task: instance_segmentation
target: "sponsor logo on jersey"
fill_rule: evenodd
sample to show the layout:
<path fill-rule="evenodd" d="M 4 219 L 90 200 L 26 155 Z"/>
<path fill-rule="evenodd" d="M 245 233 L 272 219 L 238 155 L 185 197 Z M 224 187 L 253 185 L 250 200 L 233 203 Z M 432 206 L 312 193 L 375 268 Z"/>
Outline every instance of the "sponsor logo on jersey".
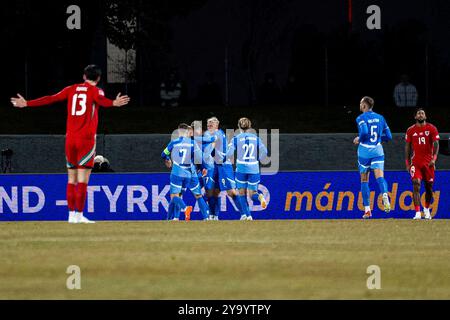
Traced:
<path fill-rule="evenodd" d="M 417 133 L 414 133 L 413 136 L 417 136 Z"/>

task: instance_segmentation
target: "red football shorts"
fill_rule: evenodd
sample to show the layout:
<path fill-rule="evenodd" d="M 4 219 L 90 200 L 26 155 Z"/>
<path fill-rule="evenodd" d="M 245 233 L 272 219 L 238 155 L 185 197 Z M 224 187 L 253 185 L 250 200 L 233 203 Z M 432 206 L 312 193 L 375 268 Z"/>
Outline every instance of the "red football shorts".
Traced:
<path fill-rule="evenodd" d="M 417 164 L 419 165 L 414 164 L 411 166 L 410 173 L 412 180 L 418 179 L 419 180 L 427 182 L 434 182 L 435 174 L 435 167 L 433 166 L 430 167 L 427 162 L 426 164 Z"/>
<path fill-rule="evenodd" d="M 91 169 L 94 165 L 94 159 L 95 155 L 96 143 L 95 139 L 81 139 L 67 138 L 65 148 L 67 167 L 69 169 L 86 168 Z"/>

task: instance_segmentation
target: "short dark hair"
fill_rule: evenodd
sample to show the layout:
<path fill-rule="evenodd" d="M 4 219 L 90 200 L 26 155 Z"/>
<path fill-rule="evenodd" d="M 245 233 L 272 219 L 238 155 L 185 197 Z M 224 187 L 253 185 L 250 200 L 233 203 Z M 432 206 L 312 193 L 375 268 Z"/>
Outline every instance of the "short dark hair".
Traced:
<path fill-rule="evenodd" d="M 368 96 L 364 96 L 362 99 L 362 101 L 366 103 L 369 107 L 369 109 L 372 109 L 374 105 L 374 99 Z"/>
<path fill-rule="evenodd" d="M 426 113 L 425 109 L 421 107 L 417 107 L 415 110 L 414 117 L 416 116 L 419 111 L 424 111 Z"/>
<path fill-rule="evenodd" d="M 102 74 L 101 68 L 96 65 L 92 64 L 90 65 L 88 65 L 84 70 L 84 74 L 87 80 L 93 81 L 97 81 Z"/>

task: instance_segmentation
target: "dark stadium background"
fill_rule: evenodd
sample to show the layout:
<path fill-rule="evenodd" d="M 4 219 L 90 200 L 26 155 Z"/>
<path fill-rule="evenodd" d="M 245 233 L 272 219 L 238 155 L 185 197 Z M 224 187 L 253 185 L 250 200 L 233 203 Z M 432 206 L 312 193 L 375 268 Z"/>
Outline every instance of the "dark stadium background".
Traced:
<path fill-rule="evenodd" d="M 422 1 L 353 1 L 352 23 L 349 23 L 348 0 L 295 1 L 289 0 L 272 0 L 122 1 L 109 0 L 31 1 L 20 0 L 4 2 L 0 12 L 0 28 L 3 78 L 0 99 L 1 134 L 63 134 L 65 127 L 65 108 L 59 105 L 42 110 L 14 110 L 9 104 L 9 97 L 20 92 L 31 98 L 55 92 L 67 85 L 80 80 L 82 68 L 89 63 L 95 63 L 107 69 L 106 38 L 115 36 L 120 43 L 131 38 L 127 35 L 113 35 L 105 22 L 109 12 L 106 8 L 112 3 L 117 3 L 123 16 L 137 14 L 139 30 L 136 35 L 137 71 L 128 85 L 101 83 L 108 95 L 127 91 L 134 101 L 125 109 L 101 112 L 99 133 L 169 133 L 177 123 L 217 115 L 225 126 L 234 127 L 237 118 L 246 115 L 253 118 L 257 127 L 280 128 L 281 132 L 354 132 L 359 98 L 364 95 L 374 96 L 377 110 L 384 113 L 394 132 L 403 132 L 412 122 L 412 110 L 407 108 L 398 109 L 394 105 L 392 94 L 401 74 L 407 73 L 419 92 L 419 105 L 429 108 L 429 117 L 444 133 L 449 126 L 448 93 L 450 86 L 450 26 L 450 2 L 442 0 Z M 298 102 L 262 102 L 257 91 L 266 73 L 274 73 L 279 85 L 283 85 L 290 73 L 296 76 L 300 90 Z M 169 70 L 177 70 L 184 87 L 181 107 L 170 109 L 159 107 L 159 84 Z M 207 72 L 213 72 L 222 89 L 222 103 L 202 106 L 196 99 L 197 90 Z M 80 5 L 82 12 L 82 30 L 67 30 L 66 25 L 66 8 L 73 4 Z M 373 4 L 381 6 L 382 30 L 367 30 L 366 25 L 366 8 Z M 227 73 L 228 77 L 227 90 L 225 80 Z"/>

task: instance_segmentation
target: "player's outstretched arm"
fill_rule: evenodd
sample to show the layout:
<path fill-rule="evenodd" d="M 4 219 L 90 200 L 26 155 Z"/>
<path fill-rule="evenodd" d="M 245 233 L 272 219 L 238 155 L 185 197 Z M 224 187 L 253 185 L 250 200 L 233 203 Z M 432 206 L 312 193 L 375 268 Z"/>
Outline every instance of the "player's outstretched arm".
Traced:
<path fill-rule="evenodd" d="M 10 101 L 14 107 L 21 108 L 27 107 L 27 100 L 22 96 L 21 96 L 18 92 L 17 97 L 12 97 Z"/>
<path fill-rule="evenodd" d="M 121 96 L 121 93 L 119 93 L 116 98 L 113 102 L 113 106 L 117 107 L 121 107 L 128 104 L 130 101 L 130 97 L 126 95 L 125 96 Z"/>
<path fill-rule="evenodd" d="M 37 107 L 52 104 L 61 101 L 66 100 L 67 98 L 70 87 L 67 87 L 62 90 L 56 94 L 48 96 L 45 96 L 37 99 L 31 100 L 27 100 L 19 94 L 18 93 L 16 97 L 11 98 L 11 103 L 12 103 L 14 107 L 22 108 L 27 107 Z"/>
<path fill-rule="evenodd" d="M 129 103 L 130 99 L 127 95 L 121 97 L 121 93 L 118 94 L 115 100 L 112 100 L 105 97 L 103 91 L 99 90 L 94 93 L 94 100 L 99 106 L 106 107 L 121 107 Z"/>

